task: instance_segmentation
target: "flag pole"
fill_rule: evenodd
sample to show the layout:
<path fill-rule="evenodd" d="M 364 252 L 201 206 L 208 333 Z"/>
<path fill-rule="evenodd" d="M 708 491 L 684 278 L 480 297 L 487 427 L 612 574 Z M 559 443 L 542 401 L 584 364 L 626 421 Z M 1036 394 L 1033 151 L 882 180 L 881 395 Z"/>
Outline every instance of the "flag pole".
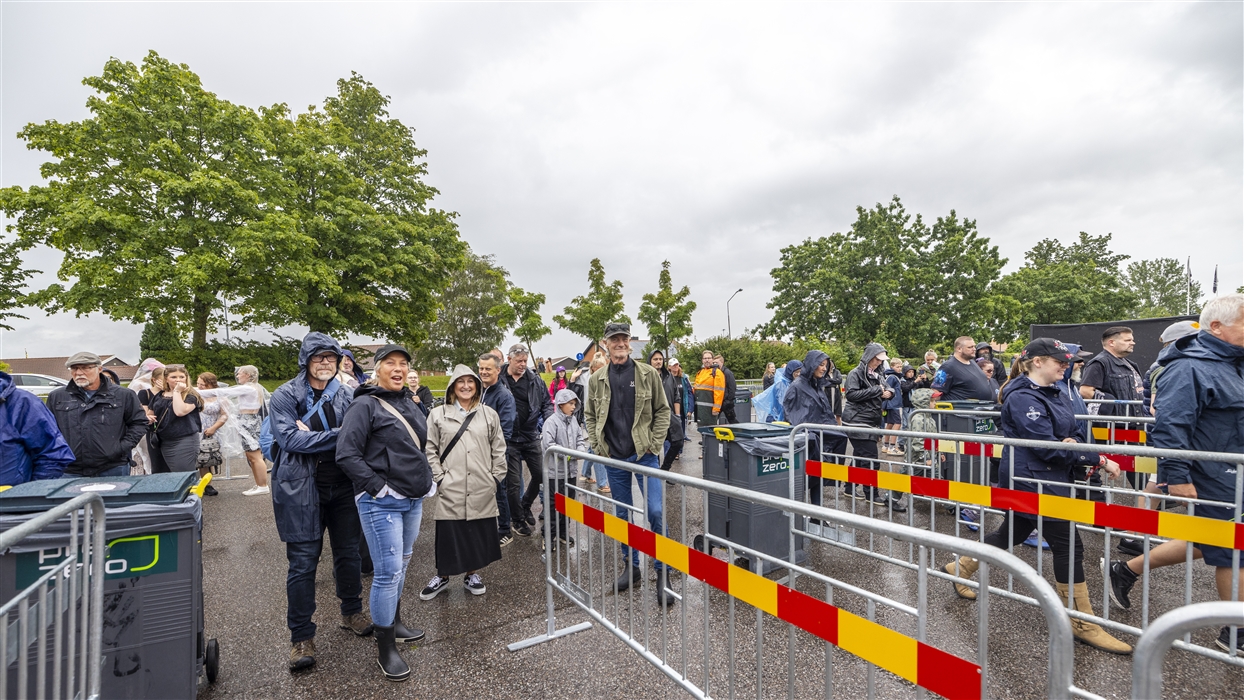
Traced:
<path fill-rule="evenodd" d="M 1186 275 L 1186 308 L 1185 315 L 1190 315 L 1191 285 L 1190 255 L 1187 260 Z"/>

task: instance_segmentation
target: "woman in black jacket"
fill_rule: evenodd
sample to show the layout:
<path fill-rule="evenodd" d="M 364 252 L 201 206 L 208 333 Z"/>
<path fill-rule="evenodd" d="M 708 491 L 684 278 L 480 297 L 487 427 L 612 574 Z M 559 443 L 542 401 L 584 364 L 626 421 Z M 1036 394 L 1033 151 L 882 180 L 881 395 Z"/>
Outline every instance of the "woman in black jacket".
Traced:
<path fill-rule="evenodd" d="M 843 413 L 843 420 L 845 424 L 871 428 L 879 428 L 883 419 L 882 403 L 894 395 L 883 381 L 884 363 L 889 360 L 884 347 L 877 343 L 869 343 L 865 348 L 860 363 L 846 376 L 845 387 L 847 406 Z M 879 457 L 877 437 L 868 435 L 850 438 L 854 459 L 854 466 L 877 470 Z M 882 495 L 880 490 L 872 487 L 857 487 L 848 483 L 847 494 L 859 499 L 868 499 L 880 505 L 888 505 L 896 512 L 905 512 L 900 496 L 888 499 Z"/>
<path fill-rule="evenodd" d="M 399 345 L 386 345 L 375 353 L 376 367 L 372 381 L 358 388 L 340 429 L 336 450 L 336 462 L 353 483 L 361 524 L 375 566 L 369 606 L 379 647 L 378 663 L 387 680 L 400 681 L 408 680 L 411 671 L 396 649 L 397 641 L 415 641 L 425 636 L 422 630 L 408 629 L 401 623 L 399 603 L 412 550 L 419 533 L 423 498 L 434 494 L 431 470 L 423 449 L 427 436 L 426 420 L 405 384 L 411 355 Z"/>

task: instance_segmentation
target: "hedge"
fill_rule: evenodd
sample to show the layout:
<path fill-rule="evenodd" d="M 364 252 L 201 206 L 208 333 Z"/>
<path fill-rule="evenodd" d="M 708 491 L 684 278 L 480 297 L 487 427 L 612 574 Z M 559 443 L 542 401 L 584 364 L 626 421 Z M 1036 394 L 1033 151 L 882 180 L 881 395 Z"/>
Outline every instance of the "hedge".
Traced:
<path fill-rule="evenodd" d="M 812 339 L 799 339 L 792 343 L 744 338 L 713 337 L 701 342 L 687 343 L 675 353 L 685 370 L 692 378 L 702 365 L 701 358 L 704 349 L 722 353 L 727 367 L 732 370 L 738 379 L 758 379 L 762 377 L 767 363 L 772 362 L 779 367 L 791 359 L 802 360 L 810 350 L 816 349 L 827 353 L 841 372 L 847 372 L 857 364 L 863 349 L 852 344 L 833 341 L 826 342 Z"/>

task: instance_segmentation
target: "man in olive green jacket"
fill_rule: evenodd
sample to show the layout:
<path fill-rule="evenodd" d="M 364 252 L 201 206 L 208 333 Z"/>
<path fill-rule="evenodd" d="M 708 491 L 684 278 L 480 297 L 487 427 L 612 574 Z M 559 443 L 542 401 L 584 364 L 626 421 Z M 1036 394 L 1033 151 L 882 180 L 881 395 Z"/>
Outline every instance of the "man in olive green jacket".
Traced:
<path fill-rule="evenodd" d="M 649 365 L 635 362 L 631 357 L 629 325 L 624 323 L 609 323 L 605 330 L 605 344 L 611 363 L 593 374 L 589 380 L 585 418 L 589 440 L 595 453 L 617 460 L 634 463 L 656 470 L 669 425 L 671 413 L 658 371 Z M 663 535 L 662 506 L 662 481 L 656 477 L 638 477 L 641 494 L 646 492 L 649 529 Z M 632 505 L 632 472 L 606 465 L 613 500 Z M 625 591 L 643 575 L 638 562 L 638 553 L 622 544 L 622 553 L 626 568 L 615 583 L 615 592 Z M 670 605 L 675 598 L 667 589 L 666 568 L 654 558 L 654 567 L 657 573 L 657 599 L 663 605 Z M 629 510 L 617 505 L 616 517 L 629 520 Z"/>

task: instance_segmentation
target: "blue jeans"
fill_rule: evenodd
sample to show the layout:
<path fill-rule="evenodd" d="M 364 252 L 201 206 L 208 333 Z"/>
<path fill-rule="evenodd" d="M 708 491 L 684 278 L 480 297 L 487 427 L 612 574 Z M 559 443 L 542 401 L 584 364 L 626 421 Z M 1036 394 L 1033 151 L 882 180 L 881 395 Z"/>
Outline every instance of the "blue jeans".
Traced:
<path fill-rule="evenodd" d="M 374 565 L 374 574 L 370 596 L 370 609 L 373 622 L 379 626 L 392 626 L 413 547 L 419 533 L 422 513 L 422 499 L 399 499 L 388 495 L 377 500 L 364 492 L 357 504 L 362 528 L 369 547 Z"/>
<path fill-rule="evenodd" d="M 361 530 L 358 512 L 353 499 L 353 488 L 348 483 L 338 486 L 317 487 L 321 525 L 321 535 L 314 540 L 286 543 L 288 564 L 287 583 L 287 624 L 291 634 L 291 643 L 315 638 L 316 626 L 312 619 L 316 610 L 315 583 L 317 569 L 324 543 L 323 532 L 326 531 L 331 545 L 333 565 L 333 574 L 342 615 L 351 615 L 362 611 L 359 545 Z"/>
<path fill-rule="evenodd" d="M 663 485 L 660 479 L 647 476 L 647 513 L 649 528 L 658 534 L 663 535 L 662 503 Z M 606 466 L 612 499 L 633 506 L 632 485 L 635 481 L 632 472 L 622 469 Z M 641 457 L 633 455 L 622 460 L 659 470 L 658 455 L 646 454 Z M 630 555 L 632 565 L 638 567 L 640 553 L 623 544 L 621 548 L 624 561 Z M 615 510 L 616 516 L 629 522 L 630 510 L 616 505 Z M 645 493 L 645 478 L 637 478 L 641 494 Z M 654 567 L 658 572 L 665 567 L 662 563 L 653 558 Z"/>
<path fill-rule="evenodd" d="M 607 470 L 603 464 L 584 460 L 581 476 L 586 477 L 593 477 L 599 486 L 604 486 L 608 484 Z M 589 446 L 588 452 L 592 452 Z"/>

